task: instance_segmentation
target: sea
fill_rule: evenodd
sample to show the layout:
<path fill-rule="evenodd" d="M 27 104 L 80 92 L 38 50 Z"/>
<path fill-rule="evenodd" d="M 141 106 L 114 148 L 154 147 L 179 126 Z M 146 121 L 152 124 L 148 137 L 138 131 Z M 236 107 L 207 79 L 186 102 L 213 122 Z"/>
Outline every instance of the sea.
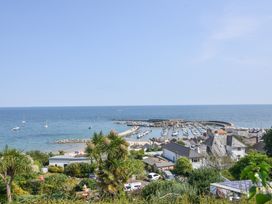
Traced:
<path fill-rule="evenodd" d="M 16 108 L 0 108 L 0 150 L 7 146 L 17 148 L 23 151 L 38 150 L 49 152 L 55 152 L 59 150 L 73 150 L 81 147 L 77 144 L 55 144 L 55 140 L 68 139 L 84 139 L 91 138 L 94 133 L 101 131 L 105 134 L 112 130 L 120 132 L 129 129 L 129 127 L 115 123 L 114 120 L 149 119 L 173 119 L 196 120 L 217 120 L 230 122 L 234 123 L 237 127 L 260 128 L 270 128 L 272 125 L 272 105 L 192 105 L 184 106 L 125 106 L 103 107 L 38 107 Z M 151 133 L 150 137 L 159 137 L 161 130 L 157 129 Z M 15 127 L 20 127 L 19 131 L 11 131 Z"/>

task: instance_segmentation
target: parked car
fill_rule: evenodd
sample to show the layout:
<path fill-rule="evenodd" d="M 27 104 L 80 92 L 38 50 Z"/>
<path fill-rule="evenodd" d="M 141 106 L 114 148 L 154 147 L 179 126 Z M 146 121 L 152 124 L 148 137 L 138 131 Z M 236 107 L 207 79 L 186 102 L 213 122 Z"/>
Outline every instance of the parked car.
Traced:
<path fill-rule="evenodd" d="M 149 181 L 154 181 L 160 179 L 160 175 L 156 173 L 149 173 L 147 177 Z"/>
<path fill-rule="evenodd" d="M 170 171 L 166 170 L 164 171 L 163 172 L 163 176 L 165 180 L 172 180 L 176 178 L 174 176 Z"/>
<path fill-rule="evenodd" d="M 140 182 L 136 182 L 134 183 L 128 183 L 124 185 L 124 191 L 128 191 L 126 192 L 131 191 L 142 189 L 141 188 L 142 184 Z"/>

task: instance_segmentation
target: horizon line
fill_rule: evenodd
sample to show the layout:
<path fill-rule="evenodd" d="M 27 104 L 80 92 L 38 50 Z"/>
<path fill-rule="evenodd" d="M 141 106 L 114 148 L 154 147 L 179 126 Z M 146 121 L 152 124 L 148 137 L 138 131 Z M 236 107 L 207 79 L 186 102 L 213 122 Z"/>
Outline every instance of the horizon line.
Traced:
<path fill-rule="evenodd" d="M 272 104 L 259 103 L 257 104 L 251 103 L 253 104 L 242 104 L 236 103 L 238 104 L 176 104 L 158 105 L 120 105 L 61 105 L 63 106 L 57 105 L 47 105 L 27 106 L 0 106 L 0 108 L 60 108 L 65 107 L 69 108 L 69 107 L 73 108 L 78 107 L 78 108 L 83 107 L 133 107 L 158 106 L 241 106 L 260 105 L 272 105 Z"/>

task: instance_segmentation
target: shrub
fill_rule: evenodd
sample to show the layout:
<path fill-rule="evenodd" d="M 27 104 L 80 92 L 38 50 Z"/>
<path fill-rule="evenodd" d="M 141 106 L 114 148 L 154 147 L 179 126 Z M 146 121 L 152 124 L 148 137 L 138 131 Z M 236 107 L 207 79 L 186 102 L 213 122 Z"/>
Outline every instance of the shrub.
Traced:
<path fill-rule="evenodd" d="M 73 163 L 65 167 L 64 173 L 69 176 L 76 177 L 80 178 L 89 177 L 89 174 L 93 173 L 95 168 L 96 167 L 92 164 L 86 163 Z"/>
<path fill-rule="evenodd" d="M 40 151 L 36 150 L 37 151 L 30 151 L 25 153 L 30 156 L 31 156 L 34 161 L 38 161 L 42 166 L 47 166 L 49 163 L 49 155 L 46 153 L 44 153 Z"/>
<path fill-rule="evenodd" d="M 48 172 L 53 173 L 63 173 L 64 172 L 64 168 L 59 166 L 49 166 L 48 168 Z"/>
<path fill-rule="evenodd" d="M 215 169 L 211 168 L 200 168 L 202 169 L 197 169 L 193 170 L 188 179 L 188 183 L 194 187 L 197 190 L 198 194 L 205 194 L 209 193 L 210 183 L 218 182 L 222 181 L 222 179 L 220 175 L 220 172 Z"/>
<path fill-rule="evenodd" d="M 265 162 L 271 165 L 272 164 L 272 160 L 267 155 L 260 153 L 254 152 L 249 153 L 249 154 L 242 158 L 232 166 L 229 170 L 229 171 L 234 178 L 237 179 L 241 179 L 241 174 L 245 167 L 246 167 L 253 163 L 257 165 L 262 164 L 260 163 Z M 244 179 L 250 179 L 246 177 L 245 177 Z"/>
<path fill-rule="evenodd" d="M 191 163 L 188 158 L 184 157 L 179 158 L 176 162 L 175 168 L 174 170 L 176 174 L 183 176 L 187 176 L 192 172 L 193 168 Z"/>
<path fill-rule="evenodd" d="M 156 182 L 152 182 L 143 188 L 142 193 L 142 197 L 148 201 L 156 199 L 160 200 L 164 198 L 166 202 L 172 202 L 176 200 L 182 196 L 182 195 L 186 195 L 190 197 L 191 200 L 195 200 L 197 196 L 195 191 L 192 187 L 187 184 L 182 184 L 175 181 L 154 181 Z"/>
<path fill-rule="evenodd" d="M 77 191 L 81 191 L 83 190 L 83 186 L 86 185 L 87 187 L 88 188 L 92 190 L 96 189 L 96 185 L 97 185 L 95 180 L 93 179 L 85 178 L 81 180 L 77 186 L 76 184 L 75 190 Z"/>

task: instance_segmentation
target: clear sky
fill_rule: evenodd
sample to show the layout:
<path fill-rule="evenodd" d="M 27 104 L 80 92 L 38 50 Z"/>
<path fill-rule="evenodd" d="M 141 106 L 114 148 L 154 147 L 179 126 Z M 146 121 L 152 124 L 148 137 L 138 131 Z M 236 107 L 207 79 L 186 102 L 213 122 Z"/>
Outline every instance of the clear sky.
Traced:
<path fill-rule="evenodd" d="M 137 0 L 133 1 L 123 0 L 48 0 L 44 1 L 34 0 L 0 1 L 0 106 L 45 106 L 140 105 L 225 104 L 272 104 L 272 0 L 244 0 L 238 1 L 224 0 L 191 0 Z"/>

